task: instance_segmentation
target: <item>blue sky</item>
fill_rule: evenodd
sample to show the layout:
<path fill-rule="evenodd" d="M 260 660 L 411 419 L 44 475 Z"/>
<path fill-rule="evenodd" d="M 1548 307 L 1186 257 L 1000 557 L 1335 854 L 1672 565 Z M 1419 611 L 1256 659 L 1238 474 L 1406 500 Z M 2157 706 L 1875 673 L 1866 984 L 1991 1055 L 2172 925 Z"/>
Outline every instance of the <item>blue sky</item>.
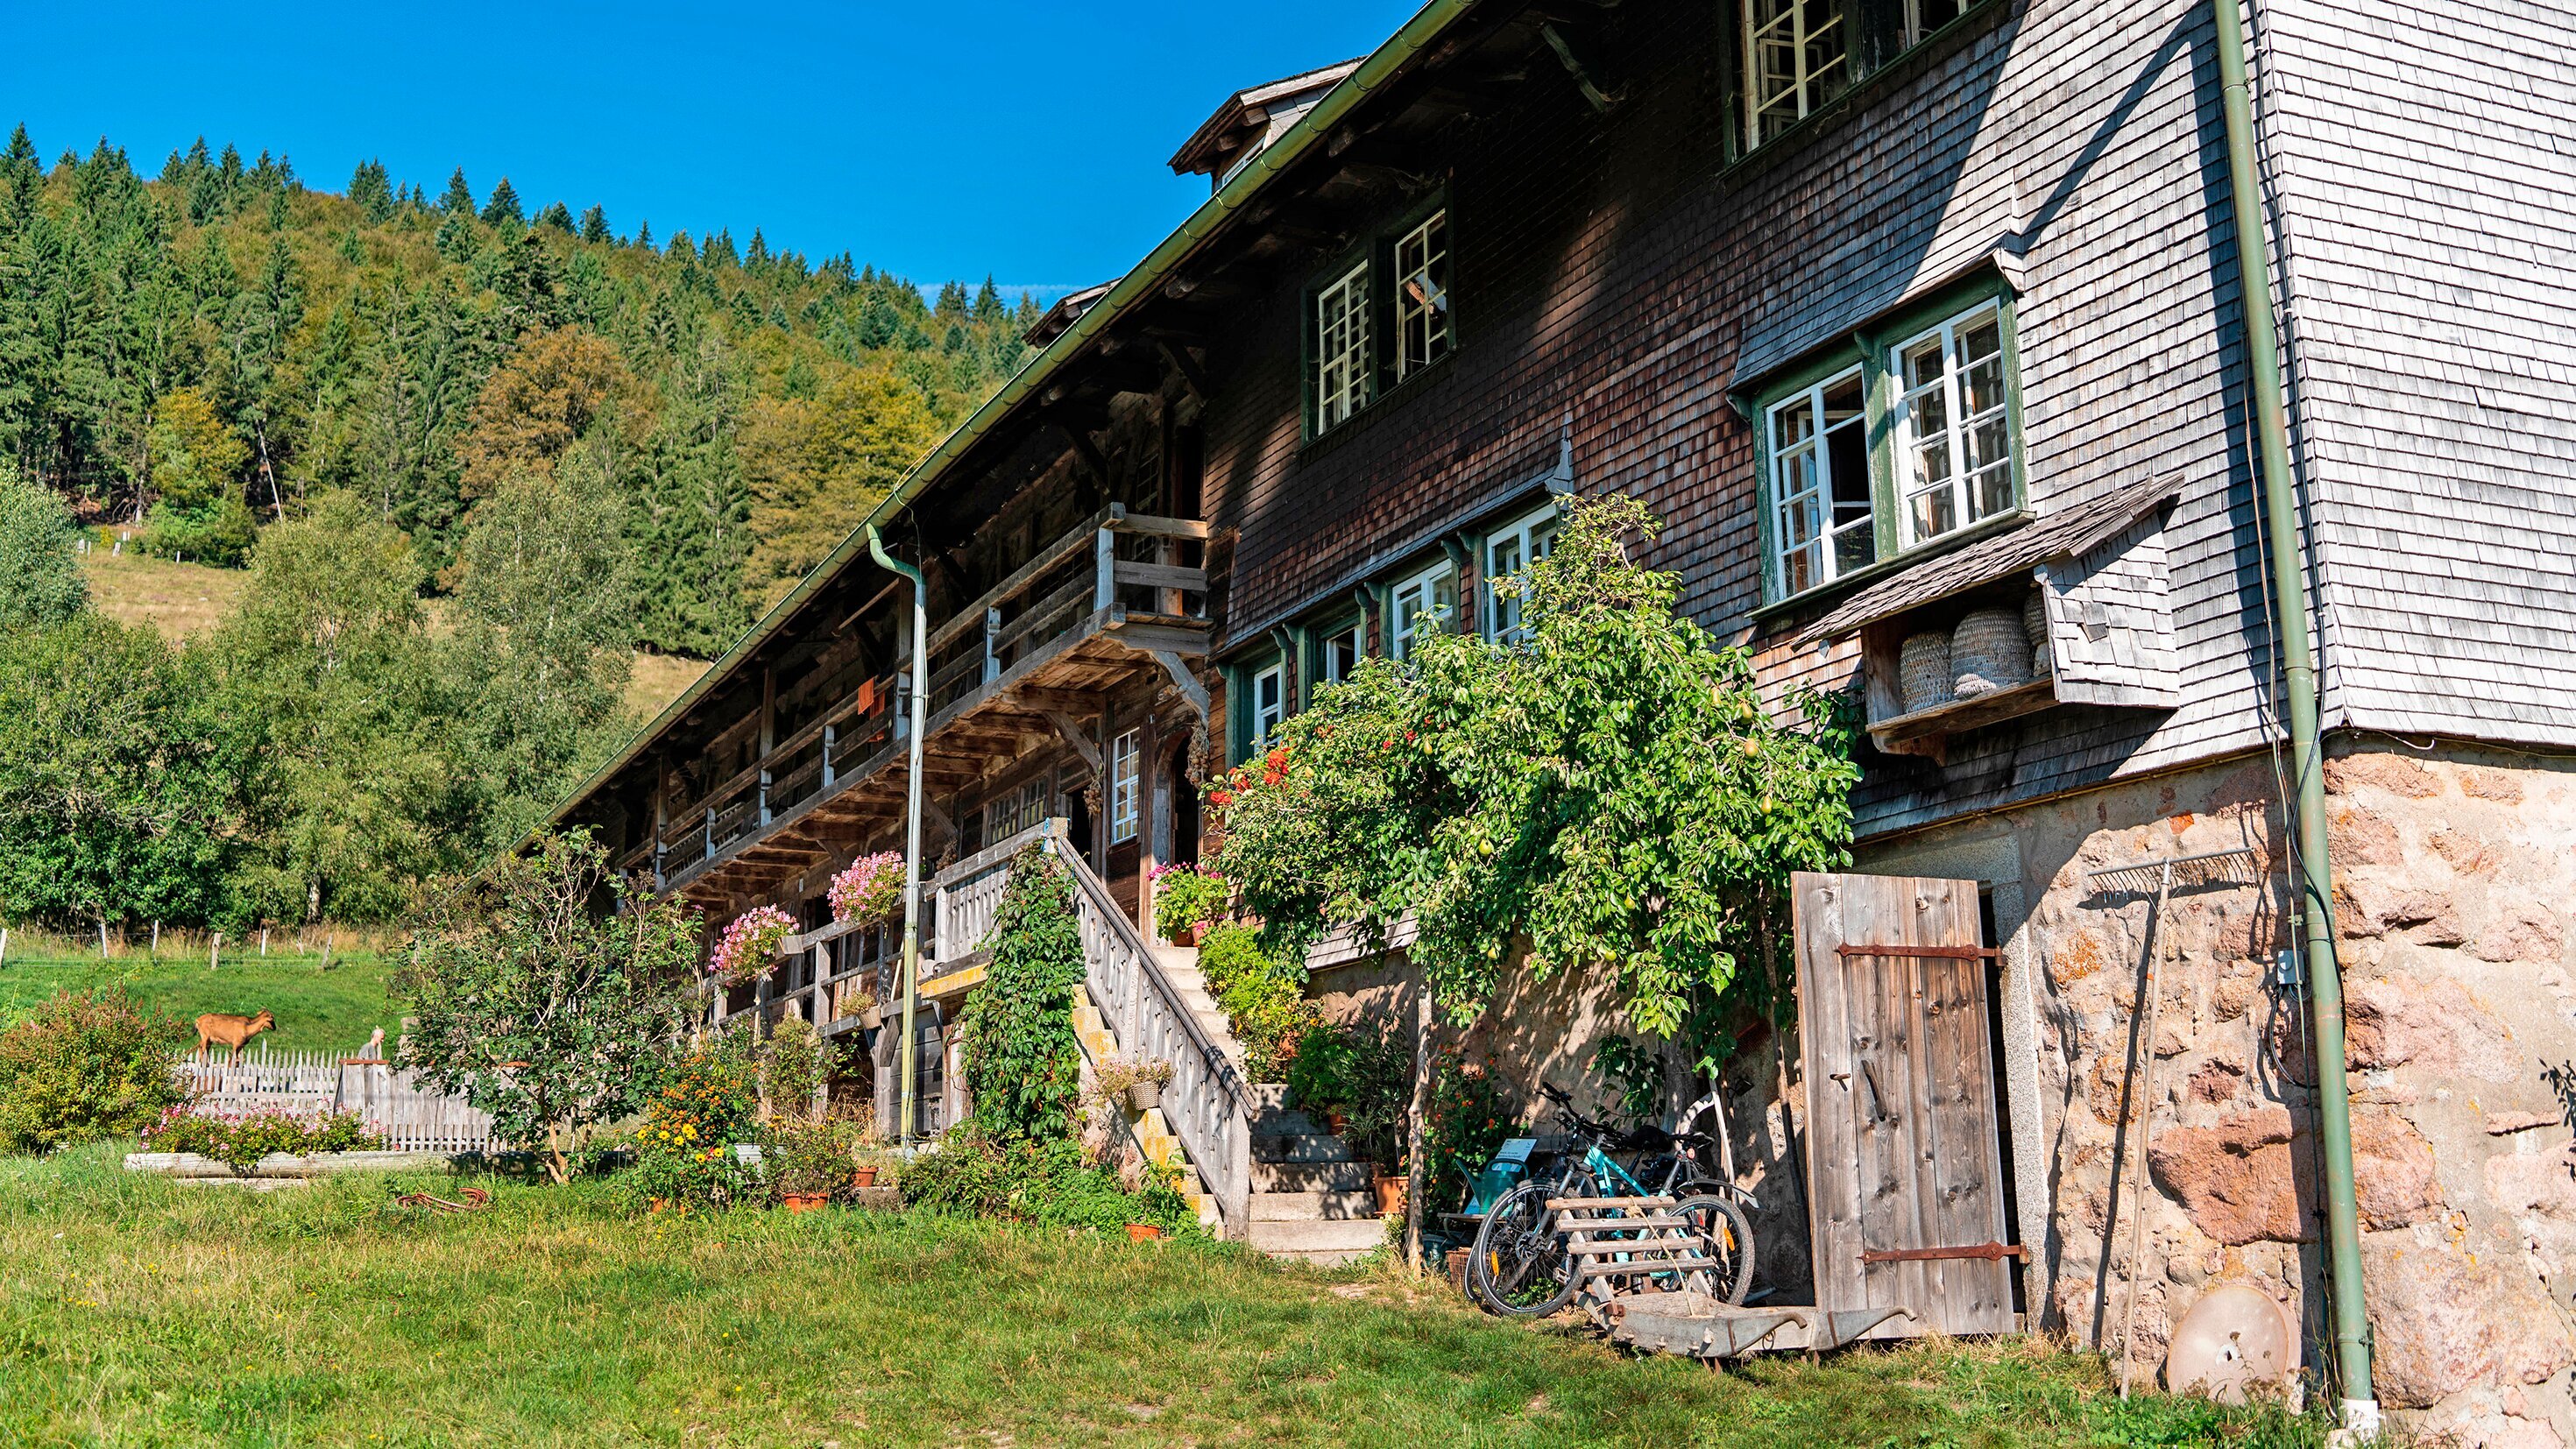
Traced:
<path fill-rule="evenodd" d="M 428 8 L 305 2 L 260 6 L 12 3 L 0 65 L 0 127 L 23 120 L 47 160 L 107 135 L 148 174 L 195 137 L 287 153 L 309 185 L 339 192 L 357 162 L 371 156 L 435 194 L 460 164 L 480 196 L 506 173 L 525 203 L 602 204 L 621 233 L 648 218 L 657 236 L 729 226 L 740 243 L 759 225 L 772 243 L 820 257 L 842 250 L 930 285 L 949 277 L 1059 290 L 1115 275 L 1205 197 L 1205 179 L 1174 177 L 1162 163 L 1232 89 L 1366 52 L 1404 21 L 1418 0 L 1316 0 L 1233 6 L 1194 0 L 947 0 L 943 3 L 539 5 L 457 0 Z"/>

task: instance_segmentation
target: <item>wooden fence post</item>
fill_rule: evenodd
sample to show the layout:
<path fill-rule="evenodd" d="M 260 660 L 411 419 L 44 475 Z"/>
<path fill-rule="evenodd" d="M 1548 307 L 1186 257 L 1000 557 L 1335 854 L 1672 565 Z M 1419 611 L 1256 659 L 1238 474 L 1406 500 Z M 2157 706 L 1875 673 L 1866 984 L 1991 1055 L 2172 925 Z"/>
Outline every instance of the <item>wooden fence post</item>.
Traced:
<path fill-rule="evenodd" d="M 209 968 L 210 972 L 214 972 L 217 968 L 222 937 L 220 931 L 214 931 L 210 945 Z"/>

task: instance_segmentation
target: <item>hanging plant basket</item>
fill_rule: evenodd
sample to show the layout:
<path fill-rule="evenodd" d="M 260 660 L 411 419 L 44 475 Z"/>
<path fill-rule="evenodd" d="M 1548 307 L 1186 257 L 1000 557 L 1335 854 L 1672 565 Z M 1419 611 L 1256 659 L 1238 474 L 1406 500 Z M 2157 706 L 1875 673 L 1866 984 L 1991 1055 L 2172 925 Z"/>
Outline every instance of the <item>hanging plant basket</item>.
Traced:
<path fill-rule="evenodd" d="M 796 921 L 776 906 L 762 905 L 742 914 L 728 924 L 711 953 L 706 968 L 709 975 L 726 985 L 739 985 L 766 976 L 777 968 L 781 944 L 797 931 Z"/>
<path fill-rule="evenodd" d="M 826 893 L 836 922 L 881 920 L 893 916 L 902 908 L 904 860 L 898 852 L 883 852 L 859 857 L 832 879 Z"/>

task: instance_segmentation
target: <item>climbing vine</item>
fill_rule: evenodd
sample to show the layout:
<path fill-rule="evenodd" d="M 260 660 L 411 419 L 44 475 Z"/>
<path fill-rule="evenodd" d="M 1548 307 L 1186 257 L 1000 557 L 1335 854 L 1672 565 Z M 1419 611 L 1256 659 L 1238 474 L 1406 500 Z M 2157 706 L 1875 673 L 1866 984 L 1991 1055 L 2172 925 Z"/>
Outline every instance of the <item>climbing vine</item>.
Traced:
<path fill-rule="evenodd" d="M 1794 699 L 1787 720 L 1759 699 L 1746 653 L 1720 645 L 1677 611 L 1678 580 L 1632 562 L 1630 542 L 1652 538 L 1656 522 L 1635 499 L 1568 500 L 1551 556 L 1495 587 L 1519 603 L 1526 637 L 1510 646 L 1449 632 L 1421 641 L 1408 661 L 1371 660 L 1278 729 L 1272 750 L 1209 787 L 1227 836 L 1215 861 L 1277 947 L 1296 952 L 1323 931 L 1348 925 L 1379 937 L 1409 912 L 1420 926 L 1411 950 L 1453 1020 L 1473 1020 L 1515 961 L 1538 977 L 1579 970 L 1613 976 L 1639 1029 L 1670 1038 L 1729 984 L 1766 918 L 1782 911 L 1790 872 L 1843 866 L 1850 834 L 1849 791 L 1857 775 L 1843 713 L 1822 695 Z"/>
<path fill-rule="evenodd" d="M 1044 849 L 1033 846 L 1017 854 L 986 945 L 992 952 L 984 980 L 970 995 L 959 1016 L 965 1078 L 978 1127 L 991 1139 L 1052 1141 L 1071 1137 L 1079 1108 L 1080 1050 L 1072 1020 L 1072 998 L 1085 976 L 1081 939 L 1068 875 Z"/>

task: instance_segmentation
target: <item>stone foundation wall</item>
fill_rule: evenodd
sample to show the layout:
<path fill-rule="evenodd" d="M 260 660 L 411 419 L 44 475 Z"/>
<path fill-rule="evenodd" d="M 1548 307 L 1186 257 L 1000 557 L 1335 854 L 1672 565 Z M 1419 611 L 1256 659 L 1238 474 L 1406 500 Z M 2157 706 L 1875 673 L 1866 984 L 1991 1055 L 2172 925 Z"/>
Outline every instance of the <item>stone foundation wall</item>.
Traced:
<path fill-rule="evenodd" d="M 2003 944 L 2010 1140 L 2037 1325 L 2117 1352 L 2132 1282 L 2129 1248 L 2140 1166 L 2133 1093 L 2148 1107 L 2146 1242 L 2137 1287 L 2137 1356 L 2143 1367 L 2160 1363 L 2173 1323 L 2211 1286 L 2247 1281 L 2289 1306 L 2305 1325 L 2311 1356 L 2323 1341 L 2324 1271 L 2306 990 L 2272 984 L 2273 957 L 2287 943 L 2280 795 L 2269 761 L 2259 757 L 2024 808 L 1863 850 L 1863 871 L 1976 877 L 1990 886 Z M 2569 1306 L 2576 1262 L 2576 1001 L 2568 943 L 2576 889 L 2576 762 L 2443 746 L 2425 756 L 2372 744 L 2343 750 L 2328 769 L 2337 931 L 2346 984 L 2357 1179 L 2378 1396 L 2414 1430 L 2474 1444 L 2551 1445 L 2576 1441 Z M 2148 899 L 2098 890 L 2090 870 L 2241 844 L 2252 848 L 2261 885 L 2182 891 L 2168 911 L 2151 1071 L 2130 1072 L 2147 951 Z"/>

